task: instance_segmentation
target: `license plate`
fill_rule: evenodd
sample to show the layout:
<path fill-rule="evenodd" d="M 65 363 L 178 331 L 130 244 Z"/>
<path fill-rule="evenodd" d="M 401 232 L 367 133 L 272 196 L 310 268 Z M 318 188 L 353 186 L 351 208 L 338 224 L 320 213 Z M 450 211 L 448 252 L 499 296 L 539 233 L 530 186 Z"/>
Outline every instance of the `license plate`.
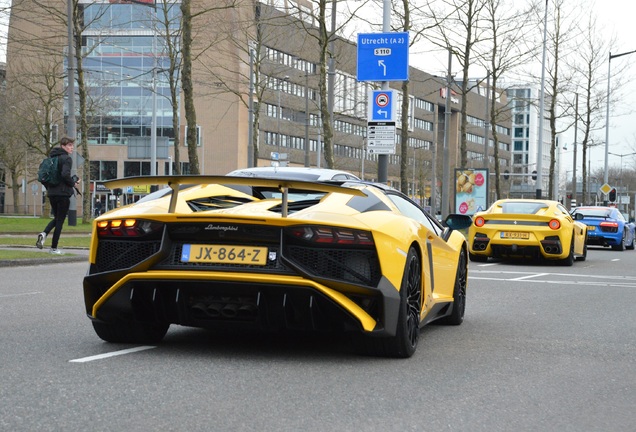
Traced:
<path fill-rule="evenodd" d="M 594 226 L 588 226 L 587 229 L 587 231 L 595 231 L 596 229 L 596 227 Z"/>
<path fill-rule="evenodd" d="M 526 232 L 501 232 L 501 238 L 510 239 L 528 239 L 530 238 L 530 234 Z"/>
<path fill-rule="evenodd" d="M 207 245 L 187 244 L 183 246 L 181 257 L 181 262 L 196 263 L 214 263 L 237 264 L 266 265 L 267 255 L 267 247 L 261 247 L 236 246 L 228 245 Z"/>

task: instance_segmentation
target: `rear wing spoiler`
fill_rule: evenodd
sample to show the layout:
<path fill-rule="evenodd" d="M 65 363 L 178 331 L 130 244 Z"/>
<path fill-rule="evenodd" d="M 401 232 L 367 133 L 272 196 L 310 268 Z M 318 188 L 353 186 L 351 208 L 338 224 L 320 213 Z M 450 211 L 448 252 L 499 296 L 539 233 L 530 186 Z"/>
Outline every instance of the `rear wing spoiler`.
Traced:
<path fill-rule="evenodd" d="M 105 186 L 111 189 L 131 186 L 166 185 L 172 189 L 172 193 L 169 208 L 169 213 L 175 213 L 180 185 L 186 184 L 197 185 L 207 185 L 212 184 L 269 187 L 278 189 L 282 194 L 282 217 L 287 217 L 288 211 L 288 189 L 295 189 L 331 193 L 338 193 L 356 196 L 367 196 L 364 192 L 358 189 L 342 186 L 338 184 L 290 179 L 263 178 L 253 177 L 194 175 L 174 175 L 172 176 L 139 176 L 116 179 L 104 182 Z"/>

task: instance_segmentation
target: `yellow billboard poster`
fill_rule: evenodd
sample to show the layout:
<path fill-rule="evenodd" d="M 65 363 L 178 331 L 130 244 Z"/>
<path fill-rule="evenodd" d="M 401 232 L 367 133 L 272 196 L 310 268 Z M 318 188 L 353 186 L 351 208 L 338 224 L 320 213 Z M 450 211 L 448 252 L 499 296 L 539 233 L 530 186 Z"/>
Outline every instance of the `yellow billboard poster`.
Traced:
<path fill-rule="evenodd" d="M 488 206 L 488 169 L 455 169 L 455 213 L 471 215 L 477 212 L 485 210 Z"/>
<path fill-rule="evenodd" d="M 146 194 L 150 193 L 150 186 L 148 185 L 143 185 L 141 186 L 133 186 L 132 189 L 132 193 L 135 194 Z"/>

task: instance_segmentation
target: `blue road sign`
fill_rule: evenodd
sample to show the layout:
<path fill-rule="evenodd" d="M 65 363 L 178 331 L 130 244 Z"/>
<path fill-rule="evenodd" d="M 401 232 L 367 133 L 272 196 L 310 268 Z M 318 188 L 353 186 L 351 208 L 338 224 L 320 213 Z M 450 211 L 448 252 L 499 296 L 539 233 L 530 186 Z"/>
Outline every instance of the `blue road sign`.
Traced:
<path fill-rule="evenodd" d="M 368 121 L 389 121 L 391 122 L 395 121 L 396 113 L 396 107 L 394 94 L 394 90 L 372 90 L 369 92 L 368 115 Z"/>
<path fill-rule="evenodd" d="M 408 80 L 408 70 L 409 36 L 408 32 L 391 32 L 389 33 L 362 33 L 358 34 L 357 54 L 358 55 L 357 66 L 357 77 L 358 81 L 404 81 Z"/>

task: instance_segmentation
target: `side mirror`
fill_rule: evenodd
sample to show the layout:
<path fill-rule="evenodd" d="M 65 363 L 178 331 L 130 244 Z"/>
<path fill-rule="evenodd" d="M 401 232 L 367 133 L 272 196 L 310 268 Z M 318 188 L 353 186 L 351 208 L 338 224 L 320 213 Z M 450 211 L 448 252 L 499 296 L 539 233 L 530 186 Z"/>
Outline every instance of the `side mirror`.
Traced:
<path fill-rule="evenodd" d="M 472 217 L 467 215 L 457 214 L 449 214 L 445 220 L 444 224 L 453 230 L 460 230 L 465 229 L 471 226 L 472 222 Z"/>
<path fill-rule="evenodd" d="M 574 216 L 576 221 L 582 220 L 584 217 L 585 216 L 581 213 L 576 213 Z"/>

